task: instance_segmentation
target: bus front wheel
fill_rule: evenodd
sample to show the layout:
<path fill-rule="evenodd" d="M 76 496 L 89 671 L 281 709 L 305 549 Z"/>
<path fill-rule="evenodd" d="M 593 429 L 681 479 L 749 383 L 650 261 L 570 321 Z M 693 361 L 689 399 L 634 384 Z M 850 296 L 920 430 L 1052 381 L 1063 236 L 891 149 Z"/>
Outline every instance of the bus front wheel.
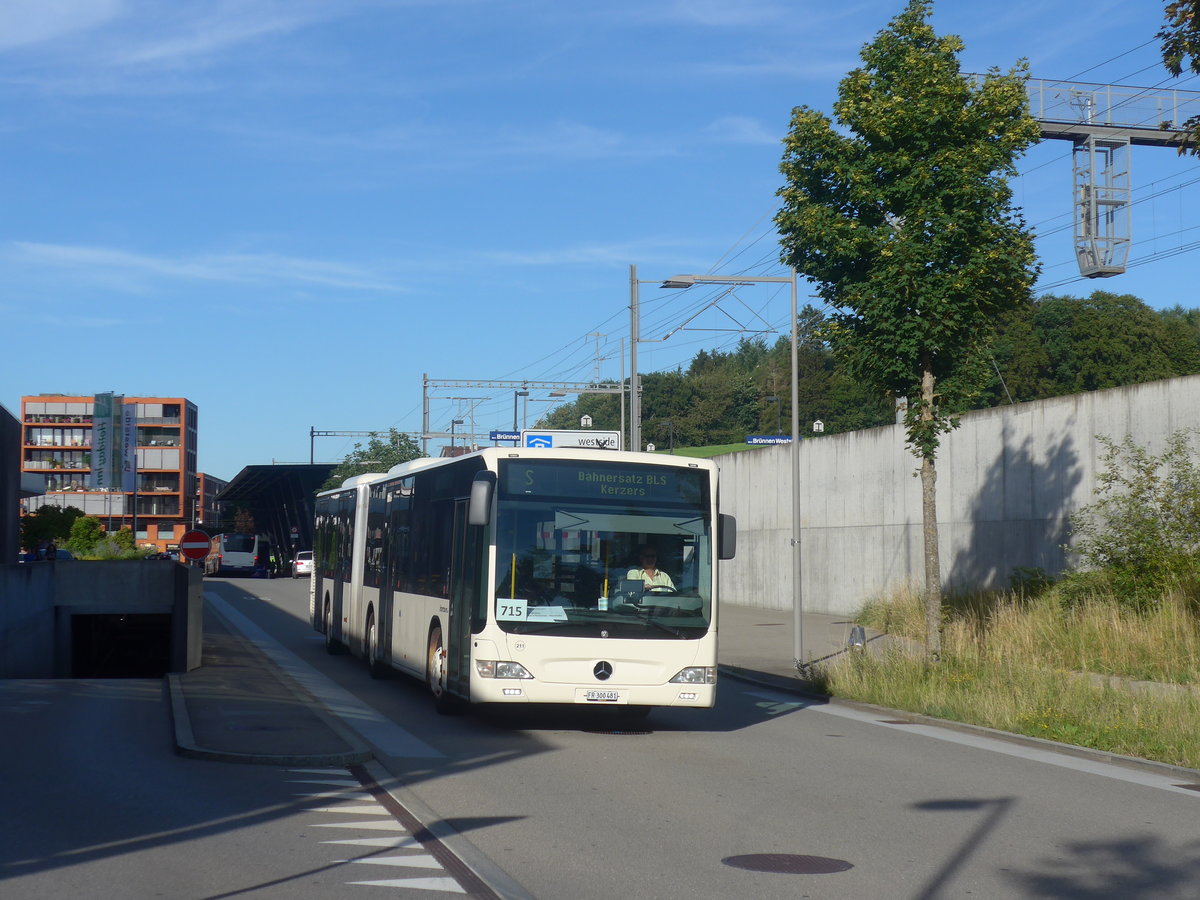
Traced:
<path fill-rule="evenodd" d="M 435 708 L 438 713 L 445 715 L 457 713 L 461 709 L 458 701 L 450 695 L 447 685 L 447 656 L 440 626 L 434 626 L 430 633 L 427 657 L 427 684 L 434 699 Z"/>

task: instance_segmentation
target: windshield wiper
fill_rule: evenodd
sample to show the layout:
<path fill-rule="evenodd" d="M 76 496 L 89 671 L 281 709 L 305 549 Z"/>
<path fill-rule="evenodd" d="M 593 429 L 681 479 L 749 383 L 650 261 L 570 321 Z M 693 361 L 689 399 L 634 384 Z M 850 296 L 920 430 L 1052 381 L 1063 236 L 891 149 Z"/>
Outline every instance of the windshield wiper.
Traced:
<path fill-rule="evenodd" d="M 641 621 L 648 625 L 654 626 L 676 637 L 683 638 L 685 637 L 684 633 L 661 622 L 648 616 L 640 617 Z"/>

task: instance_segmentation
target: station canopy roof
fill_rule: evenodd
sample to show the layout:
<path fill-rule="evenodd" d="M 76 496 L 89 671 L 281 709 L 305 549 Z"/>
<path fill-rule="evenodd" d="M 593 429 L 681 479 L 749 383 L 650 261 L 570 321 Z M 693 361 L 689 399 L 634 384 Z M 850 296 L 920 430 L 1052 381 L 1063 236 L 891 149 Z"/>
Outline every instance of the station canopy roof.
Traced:
<path fill-rule="evenodd" d="M 313 495 L 337 465 L 333 463 L 297 464 L 252 465 L 243 468 L 214 499 L 221 501 L 236 501 L 252 506 L 258 502 L 276 496 L 282 501 L 298 494 Z"/>
<path fill-rule="evenodd" d="M 312 548 L 313 544 L 313 522 L 315 511 L 315 494 L 337 465 L 333 463 L 298 464 L 247 465 L 215 498 L 218 502 L 233 503 L 246 508 L 254 519 L 256 532 L 270 535 L 273 546 L 295 550 Z"/>

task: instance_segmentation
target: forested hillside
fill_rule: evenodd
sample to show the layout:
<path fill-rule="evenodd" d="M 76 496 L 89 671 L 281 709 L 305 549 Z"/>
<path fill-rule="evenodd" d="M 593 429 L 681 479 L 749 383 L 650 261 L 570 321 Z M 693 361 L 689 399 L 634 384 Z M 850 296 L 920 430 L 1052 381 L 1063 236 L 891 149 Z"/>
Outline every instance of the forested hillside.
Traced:
<path fill-rule="evenodd" d="M 1173 308 L 1157 312 L 1136 297 L 1097 291 L 1085 298 L 1047 295 L 1023 306 L 1001 323 L 997 339 L 977 352 L 967 408 L 982 408 L 1200 373 L 1200 309 Z M 782 336 L 772 344 L 760 339 L 744 339 L 731 351 L 700 351 L 685 370 L 643 374 L 643 439 L 660 447 L 741 443 L 750 434 L 790 434 L 790 336 Z M 801 435 L 811 436 L 813 421 L 823 421 L 826 435 L 894 422 L 894 398 L 877 395 L 845 375 L 837 363 L 836 336 L 825 313 L 808 305 L 799 313 L 799 418 Z M 619 397 L 597 393 L 560 406 L 538 424 L 542 427 L 577 428 L 582 414 L 591 415 L 596 429 L 617 430 L 621 422 Z"/>

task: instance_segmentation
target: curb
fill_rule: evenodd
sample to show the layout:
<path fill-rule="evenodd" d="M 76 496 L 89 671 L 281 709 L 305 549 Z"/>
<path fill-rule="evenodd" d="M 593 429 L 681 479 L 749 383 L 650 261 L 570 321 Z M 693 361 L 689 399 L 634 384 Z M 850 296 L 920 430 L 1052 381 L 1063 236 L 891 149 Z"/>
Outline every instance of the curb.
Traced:
<path fill-rule="evenodd" d="M 1200 770 L 1074 745 L 1013 733 L 978 725 L 939 718 L 828 695 L 817 690 L 807 681 L 720 664 L 717 668 L 727 676 L 752 684 L 786 691 L 831 705 L 837 705 L 878 714 L 882 717 L 905 720 L 915 724 L 938 727 L 1015 744 L 1170 777 L 1200 785 Z"/>
<path fill-rule="evenodd" d="M 291 766 L 340 767 L 364 763 L 373 759 L 372 751 L 348 735 L 342 727 L 334 723 L 319 709 L 313 710 L 335 733 L 350 745 L 351 750 L 334 753 L 312 754 L 280 754 L 242 753 L 234 751 L 219 751 L 201 747 L 196 743 L 187 708 L 184 689 L 180 683 L 178 674 L 168 673 L 166 677 L 166 686 L 170 696 L 174 729 L 176 753 L 184 757 L 222 762 Z"/>

